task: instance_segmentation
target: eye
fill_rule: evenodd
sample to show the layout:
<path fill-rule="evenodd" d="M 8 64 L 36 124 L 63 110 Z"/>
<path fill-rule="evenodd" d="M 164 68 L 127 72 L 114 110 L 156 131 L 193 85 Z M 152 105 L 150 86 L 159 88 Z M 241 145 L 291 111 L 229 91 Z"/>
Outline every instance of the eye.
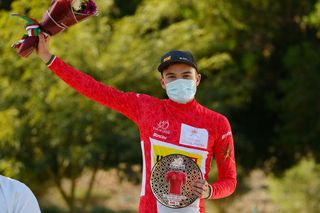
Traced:
<path fill-rule="evenodd" d="M 166 77 L 169 79 L 173 79 L 177 78 L 173 75 L 171 75 Z"/>

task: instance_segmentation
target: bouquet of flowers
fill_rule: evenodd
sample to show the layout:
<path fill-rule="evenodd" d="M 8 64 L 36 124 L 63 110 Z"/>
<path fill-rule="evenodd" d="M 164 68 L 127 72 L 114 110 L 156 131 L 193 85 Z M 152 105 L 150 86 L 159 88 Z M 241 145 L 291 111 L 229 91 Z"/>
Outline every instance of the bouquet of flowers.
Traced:
<path fill-rule="evenodd" d="M 21 40 L 11 46 L 17 49 L 18 54 L 23 57 L 28 57 L 37 46 L 39 41 L 39 37 L 38 36 L 40 32 L 48 36 L 48 35 L 52 36 L 91 16 L 97 14 L 96 3 L 92 0 L 52 0 L 51 4 L 49 8 L 45 14 L 44 14 L 40 23 L 36 20 L 22 15 L 14 14 L 12 15 L 17 16 L 28 22 L 25 27 L 27 32 L 21 39 Z"/>

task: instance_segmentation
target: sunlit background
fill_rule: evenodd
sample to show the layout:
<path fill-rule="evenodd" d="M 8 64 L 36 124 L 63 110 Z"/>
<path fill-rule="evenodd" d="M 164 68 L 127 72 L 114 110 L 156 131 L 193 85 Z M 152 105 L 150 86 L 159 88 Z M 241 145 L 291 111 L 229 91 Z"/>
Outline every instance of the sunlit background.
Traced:
<path fill-rule="evenodd" d="M 320 21 L 320 0 L 290 0 L 284 1 L 261 0 L 96 0 L 99 14 L 51 38 L 50 51 L 73 66 L 104 83 L 123 90 L 149 94 L 161 98 L 166 97 L 159 83 L 159 74 L 156 70 L 160 56 L 169 50 L 178 49 L 191 51 L 197 60 L 203 79 L 197 94 L 197 100 L 207 107 L 227 116 L 232 126 L 235 144 L 238 176 L 238 186 L 236 192 L 228 198 L 206 202 L 207 212 L 227 213 L 242 212 L 318 213 L 320 208 L 320 141 Z M 24 35 L 24 21 L 9 15 L 14 12 L 32 17 L 39 21 L 50 4 L 50 0 L 0 0 L 0 174 L 15 178 L 27 184 L 35 194 L 44 213 L 88 212 L 93 213 L 137 213 L 139 200 L 142 162 L 138 131 L 133 122 L 121 115 L 80 95 L 56 77 L 34 54 L 27 59 L 20 58 L 10 46 Z M 216 178 L 216 167 L 213 162 L 210 177 L 212 183 Z"/>

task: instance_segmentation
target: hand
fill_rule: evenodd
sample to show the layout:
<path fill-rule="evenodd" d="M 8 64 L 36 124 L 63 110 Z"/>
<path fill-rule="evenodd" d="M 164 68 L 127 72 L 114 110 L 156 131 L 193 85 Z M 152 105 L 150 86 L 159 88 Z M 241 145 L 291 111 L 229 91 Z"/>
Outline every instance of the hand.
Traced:
<path fill-rule="evenodd" d="M 51 54 L 48 49 L 48 46 L 50 38 L 49 36 L 45 37 L 46 36 L 42 33 L 40 33 L 39 36 L 39 41 L 38 46 L 36 51 L 38 56 L 46 63 L 50 60 L 51 56 Z"/>
<path fill-rule="evenodd" d="M 199 180 L 193 183 L 193 190 L 197 197 L 198 196 L 200 198 L 208 198 L 210 194 L 210 190 L 208 182 L 205 180 Z"/>

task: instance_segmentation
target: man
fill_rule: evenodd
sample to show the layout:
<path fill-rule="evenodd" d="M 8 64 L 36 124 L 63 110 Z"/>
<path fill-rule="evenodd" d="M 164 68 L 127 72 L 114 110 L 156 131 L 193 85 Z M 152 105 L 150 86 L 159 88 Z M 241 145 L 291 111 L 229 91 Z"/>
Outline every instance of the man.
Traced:
<path fill-rule="evenodd" d="M 40 213 L 40 209 L 37 201 L 31 190 L 24 184 L 16 180 L 11 179 L 0 175 L 0 212 L 3 213 Z"/>
<path fill-rule="evenodd" d="M 216 199 L 228 196 L 236 189 L 236 167 L 235 163 L 233 141 L 229 121 L 223 116 L 200 105 L 194 98 L 197 86 L 200 84 L 201 76 L 191 53 L 182 51 L 172 51 L 164 55 L 158 68 L 161 74 L 160 84 L 167 92 L 169 99 L 161 100 L 147 95 L 130 92 L 126 93 L 102 84 L 91 77 L 66 64 L 60 59 L 51 54 L 48 50 L 48 40 L 41 35 L 37 53 L 53 72 L 68 84 L 82 94 L 97 102 L 113 109 L 123 114 L 136 123 L 139 127 L 143 157 L 143 177 L 139 209 L 139 213 L 168 212 L 204 212 L 204 198 L 211 199 Z M 193 191 L 200 198 L 188 207 L 180 209 L 167 208 L 157 201 L 153 195 L 150 185 L 150 173 L 155 164 L 161 157 L 174 153 L 183 154 L 195 159 L 203 173 L 205 179 L 207 181 L 212 158 L 215 157 L 218 169 L 218 179 L 214 184 L 209 184 L 205 181 L 198 181 L 193 184 Z"/>

